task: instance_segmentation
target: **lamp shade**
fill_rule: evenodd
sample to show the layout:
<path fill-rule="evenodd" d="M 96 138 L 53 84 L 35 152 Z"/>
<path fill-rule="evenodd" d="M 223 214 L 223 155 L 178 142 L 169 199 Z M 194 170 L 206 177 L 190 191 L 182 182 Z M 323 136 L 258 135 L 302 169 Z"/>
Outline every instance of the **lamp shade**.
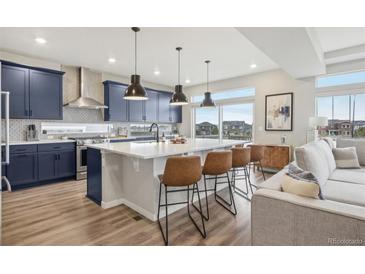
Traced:
<path fill-rule="evenodd" d="M 203 101 L 200 106 L 203 107 L 215 107 L 215 104 L 211 97 L 211 93 L 209 92 L 205 92 L 204 95 L 205 96 L 203 100 Z"/>
<path fill-rule="evenodd" d="M 144 88 L 140 83 L 140 75 L 131 75 L 131 83 L 125 91 L 124 98 L 124 99 L 129 100 L 147 100 L 148 98 L 147 94 Z"/>
<path fill-rule="evenodd" d="M 170 100 L 170 105 L 184 105 L 188 104 L 188 100 L 186 96 L 183 92 L 182 89 L 182 85 L 176 85 L 175 87 L 175 91 L 172 96 Z"/>

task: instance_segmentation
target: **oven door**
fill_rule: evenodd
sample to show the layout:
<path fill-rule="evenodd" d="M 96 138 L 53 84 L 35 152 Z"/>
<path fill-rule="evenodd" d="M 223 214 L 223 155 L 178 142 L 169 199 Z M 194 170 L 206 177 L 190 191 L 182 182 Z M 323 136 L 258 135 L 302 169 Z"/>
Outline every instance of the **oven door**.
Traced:
<path fill-rule="evenodd" d="M 77 146 L 77 172 L 86 171 L 87 169 L 87 147 L 85 146 Z"/>

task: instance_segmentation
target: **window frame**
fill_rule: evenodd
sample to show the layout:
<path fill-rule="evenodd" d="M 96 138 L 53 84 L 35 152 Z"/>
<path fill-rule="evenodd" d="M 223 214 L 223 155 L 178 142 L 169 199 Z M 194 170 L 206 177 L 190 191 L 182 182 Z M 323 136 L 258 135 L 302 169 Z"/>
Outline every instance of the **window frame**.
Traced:
<path fill-rule="evenodd" d="M 218 108 L 218 122 L 219 138 L 214 140 L 219 140 L 220 142 L 225 139 L 223 139 L 223 107 L 229 105 L 251 104 L 253 105 L 252 112 L 253 117 L 252 122 L 252 134 L 251 141 L 253 142 L 255 135 L 255 96 L 246 96 L 244 97 L 240 97 L 227 99 L 215 100 L 216 108 Z M 191 103 L 191 134 L 192 138 L 196 139 L 196 134 L 195 130 L 196 126 L 196 109 L 201 107 L 200 106 L 200 102 L 198 103 Z"/>
<path fill-rule="evenodd" d="M 325 74 L 315 77 L 315 89 L 318 90 L 342 90 L 348 88 L 355 87 L 365 87 L 365 79 L 364 82 L 357 83 L 353 83 L 337 85 L 321 87 L 318 87 L 318 82 L 320 78 L 335 76 L 350 74 L 361 72 L 364 72 L 365 74 L 365 70 L 363 69 L 356 69 L 358 70 L 354 70 L 342 72 L 338 72 Z"/>

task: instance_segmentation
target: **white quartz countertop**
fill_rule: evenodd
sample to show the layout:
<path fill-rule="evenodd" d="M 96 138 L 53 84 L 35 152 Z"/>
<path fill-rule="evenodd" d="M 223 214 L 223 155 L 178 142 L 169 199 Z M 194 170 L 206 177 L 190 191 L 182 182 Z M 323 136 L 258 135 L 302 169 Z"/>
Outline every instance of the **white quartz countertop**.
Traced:
<path fill-rule="evenodd" d="M 239 144 L 247 143 L 247 141 L 237 140 L 222 140 L 222 141 L 210 139 L 188 139 L 186 144 L 173 144 L 168 141 L 159 143 L 153 142 L 152 143 L 136 141 L 137 142 L 115 143 L 93 144 L 87 144 L 88 147 L 123 155 L 133 157 L 133 158 L 148 159 L 170 156 L 183 154 L 186 153 L 191 153 L 208 150 L 219 149 L 232 146 Z"/>
<path fill-rule="evenodd" d="M 28 141 L 11 141 L 10 140 L 9 145 L 27 145 L 42 144 L 59 143 L 66 143 L 75 142 L 74 140 L 66 139 L 68 140 L 56 139 L 46 139 L 46 140 Z M 3 143 L 2 141 L 1 145 L 5 145 L 4 141 Z"/>

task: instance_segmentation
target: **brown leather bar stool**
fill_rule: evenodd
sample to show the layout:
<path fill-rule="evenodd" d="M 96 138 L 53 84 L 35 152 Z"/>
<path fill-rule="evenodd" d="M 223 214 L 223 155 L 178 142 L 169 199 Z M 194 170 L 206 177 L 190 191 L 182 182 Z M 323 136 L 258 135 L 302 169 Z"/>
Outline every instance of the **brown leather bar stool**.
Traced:
<path fill-rule="evenodd" d="M 231 180 L 233 187 L 234 192 L 246 199 L 250 201 L 249 194 L 249 187 L 253 195 L 253 191 L 248 170 L 248 166 L 250 162 L 251 156 L 251 148 L 247 147 L 246 148 L 242 147 L 236 147 L 231 149 L 232 151 L 232 176 Z M 236 184 L 236 182 L 241 179 L 245 180 L 246 191 L 238 187 Z M 241 171 L 244 174 L 240 174 Z"/>
<path fill-rule="evenodd" d="M 216 202 L 223 206 L 227 210 L 234 215 L 238 214 L 237 213 L 232 188 L 228 173 L 232 166 L 232 151 L 228 150 L 223 151 L 219 151 L 209 152 L 206 157 L 202 172 L 204 179 L 204 189 L 199 192 L 205 192 L 206 208 L 206 214 L 203 215 L 205 220 L 209 220 L 209 211 L 208 198 L 207 191 L 214 191 L 215 198 Z M 229 202 L 227 201 L 217 193 L 217 184 L 228 184 L 229 195 L 230 199 Z M 208 180 L 215 180 L 214 188 L 208 190 L 206 184 Z M 218 179 L 222 178 L 226 178 L 228 180 L 225 182 L 218 182 Z M 196 192 L 200 193 L 194 189 L 192 199 L 193 200 L 195 191 Z M 198 212 L 199 209 L 193 205 Z M 231 208 L 233 205 L 233 211 Z"/>
<path fill-rule="evenodd" d="M 200 156 L 177 156 L 168 158 L 165 165 L 164 174 L 158 176 L 160 181 L 158 213 L 157 217 L 159 225 L 165 245 L 168 245 L 168 205 L 187 204 L 188 214 L 191 220 L 202 236 L 204 238 L 206 238 L 206 233 L 200 197 L 200 192 L 197 184 L 201 178 L 201 163 Z M 202 225 L 202 230 L 199 227 L 192 217 L 190 212 L 189 199 L 189 192 L 197 188 L 199 208 L 198 212 L 200 214 Z M 175 192 L 181 192 L 186 190 L 187 194 L 187 201 L 171 203 L 168 203 L 168 193 Z M 166 219 L 165 224 L 166 234 L 164 234 L 160 220 L 160 208 L 165 206 Z M 164 184 L 165 204 L 161 204 L 161 198 L 162 186 Z M 168 190 L 168 187 L 174 187 L 174 190 Z M 191 185 L 194 188 L 190 188 Z M 176 189 L 180 187 L 181 189 Z"/>
<path fill-rule="evenodd" d="M 264 180 L 266 180 L 264 172 L 262 168 L 261 161 L 264 157 L 264 147 L 260 145 L 249 145 L 248 147 L 252 148 L 251 149 L 251 156 L 250 165 L 253 165 L 253 170 L 255 170 L 255 167 L 259 167 L 262 173 Z"/>

